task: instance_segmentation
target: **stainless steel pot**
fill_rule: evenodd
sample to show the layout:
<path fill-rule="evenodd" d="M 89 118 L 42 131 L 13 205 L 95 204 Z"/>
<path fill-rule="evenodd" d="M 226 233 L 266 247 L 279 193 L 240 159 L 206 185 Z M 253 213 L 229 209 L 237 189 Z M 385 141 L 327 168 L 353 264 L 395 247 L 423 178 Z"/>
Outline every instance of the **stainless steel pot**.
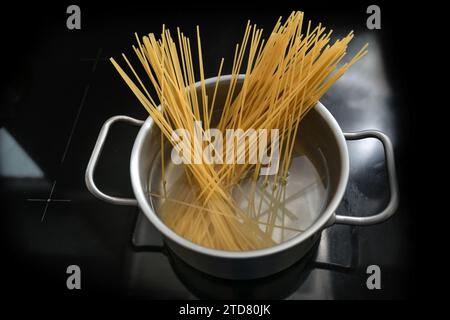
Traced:
<path fill-rule="evenodd" d="M 188 241 L 175 233 L 162 222 L 154 210 L 149 195 L 149 177 L 153 163 L 159 152 L 159 129 L 150 117 L 143 121 L 124 116 L 115 116 L 107 120 L 101 130 L 86 170 L 86 185 L 93 195 L 112 204 L 138 206 L 163 236 L 167 245 L 184 261 L 203 272 L 224 278 L 235 279 L 250 279 L 263 277 L 280 271 L 290 266 L 304 256 L 319 238 L 322 230 L 334 224 L 344 224 L 365 226 L 379 223 L 384 221 L 394 214 L 398 205 L 398 191 L 392 144 L 387 136 L 379 131 L 369 130 L 351 133 L 343 133 L 336 121 L 326 108 L 319 101 L 301 123 L 301 139 L 306 139 L 320 149 L 326 162 L 328 174 L 328 195 L 322 211 L 316 220 L 306 231 L 287 241 L 272 247 L 258 250 L 242 252 L 233 252 L 210 249 Z M 364 217 L 355 217 L 336 215 L 335 211 L 341 200 L 347 185 L 349 174 L 349 159 L 346 140 L 356 140 L 365 138 L 375 138 L 381 141 L 385 152 L 390 191 L 390 201 L 383 211 L 375 215 Z M 130 172 L 133 189 L 136 199 L 119 198 L 107 195 L 98 189 L 93 179 L 95 168 L 109 130 L 112 124 L 120 120 L 141 127 L 133 147 L 130 164 Z M 231 76 L 222 76 L 218 88 L 217 105 L 224 101 Z M 214 89 L 216 78 L 206 79 L 206 85 L 208 92 Z M 242 84 L 244 76 L 240 76 L 238 85 Z"/>

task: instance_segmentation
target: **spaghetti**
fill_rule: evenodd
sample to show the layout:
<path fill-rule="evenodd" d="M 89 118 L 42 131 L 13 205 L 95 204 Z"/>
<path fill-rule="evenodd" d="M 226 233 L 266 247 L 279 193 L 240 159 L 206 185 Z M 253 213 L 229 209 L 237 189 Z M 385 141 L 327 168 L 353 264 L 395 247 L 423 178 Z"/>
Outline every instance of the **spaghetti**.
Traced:
<path fill-rule="evenodd" d="M 320 24 L 313 29 L 309 21 L 303 32 L 304 13 L 294 12 L 283 22 L 279 19 L 266 41 L 262 39 L 262 30 L 248 21 L 241 44 L 236 46 L 228 91 L 223 106 L 215 106 L 218 85 L 225 60 L 221 60 L 217 79 L 212 96 L 208 96 L 206 91 L 200 31 L 197 26 L 198 71 L 200 76 L 200 85 L 197 91 L 193 56 L 190 41 L 178 28 L 176 41 L 164 25 L 159 41 L 153 33 L 143 37 L 142 42 L 136 34 L 137 45 L 133 49 L 158 97 L 160 108 L 152 97 L 137 72 L 124 54 L 122 55 L 129 69 L 128 73 L 111 57 L 113 65 L 161 130 L 162 177 L 164 185 L 163 203 L 159 211 L 164 222 L 178 234 L 195 243 L 216 249 L 238 251 L 264 248 L 275 244 L 272 235 L 275 228 L 286 228 L 276 223 L 279 210 L 278 205 L 285 196 L 284 187 L 300 122 L 322 96 L 350 67 L 367 53 L 367 44 L 346 63 L 341 64 L 349 44 L 353 37 L 353 32 L 331 44 L 330 38 L 332 33 Z M 185 129 L 191 136 L 195 136 L 199 120 L 201 133 L 213 127 L 223 131 L 227 129 L 240 129 L 244 131 L 263 129 L 267 130 L 278 129 L 281 160 L 276 175 L 263 177 L 263 186 L 272 186 L 272 198 L 265 204 L 270 208 L 267 221 L 260 221 L 263 198 L 255 203 L 254 196 L 262 167 L 261 163 L 233 163 L 211 164 L 203 163 L 185 163 L 185 177 L 191 187 L 183 188 L 175 182 L 170 190 L 166 190 L 164 147 L 163 136 L 177 149 L 177 142 L 173 138 L 173 133 L 178 129 Z M 245 178 L 253 183 L 248 199 L 248 208 L 244 210 L 238 206 L 233 195 Z M 241 89 L 237 90 L 238 76 L 244 70 L 245 76 Z M 256 141 L 244 142 L 243 150 L 248 152 Z M 213 113 L 216 109 L 221 113 L 219 121 L 213 123 Z M 233 144 L 226 144 L 226 149 L 236 155 Z M 195 153 L 202 146 L 189 141 Z M 176 194 L 178 199 L 169 199 L 166 194 Z"/>

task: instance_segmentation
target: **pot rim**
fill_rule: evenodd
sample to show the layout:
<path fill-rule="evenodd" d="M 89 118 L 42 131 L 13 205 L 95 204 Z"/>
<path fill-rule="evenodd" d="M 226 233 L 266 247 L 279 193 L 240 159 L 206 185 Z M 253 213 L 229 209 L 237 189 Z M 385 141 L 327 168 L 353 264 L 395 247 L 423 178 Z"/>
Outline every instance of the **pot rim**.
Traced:
<path fill-rule="evenodd" d="M 166 237 L 187 249 L 195 251 L 207 255 L 222 258 L 243 259 L 260 257 L 275 254 L 295 246 L 302 242 L 316 233 L 321 231 L 333 217 L 334 213 L 344 194 L 348 182 L 349 174 L 349 159 L 346 141 L 343 132 L 335 119 L 329 111 L 318 101 L 315 108 L 331 128 L 336 139 L 339 152 L 342 160 L 339 181 L 336 191 L 325 210 L 315 222 L 304 232 L 282 243 L 268 248 L 246 251 L 228 251 L 209 248 L 194 243 L 182 237 L 170 229 L 157 215 L 151 207 L 147 199 L 146 193 L 140 180 L 139 169 L 139 161 L 144 139 L 153 125 L 153 120 L 150 116 L 147 118 L 139 131 L 133 146 L 130 162 L 130 172 L 132 187 L 139 206 L 146 216 L 159 231 Z M 205 85 L 215 84 L 217 77 L 205 79 Z M 225 75 L 220 77 L 221 82 L 230 81 L 232 75 Z M 239 75 L 238 80 L 244 79 L 245 75 Z M 195 84 L 196 88 L 201 85 L 200 81 Z"/>

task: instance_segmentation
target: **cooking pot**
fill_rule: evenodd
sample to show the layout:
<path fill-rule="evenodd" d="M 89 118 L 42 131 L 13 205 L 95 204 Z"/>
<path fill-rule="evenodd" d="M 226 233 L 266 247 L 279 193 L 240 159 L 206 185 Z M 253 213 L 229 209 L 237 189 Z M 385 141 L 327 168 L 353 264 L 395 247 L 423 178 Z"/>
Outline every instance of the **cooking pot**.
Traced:
<path fill-rule="evenodd" d="M 375 130 L 367 130 L 344 134 L 335 119 L 319 101 L 302 121 L 299 131 L 299 137 L 319 149 L 325 160 L 327 174 L 328 190 L 324 204 L 315 221 L 303 232 L 286 241 L 268 248 L 249 251 L 225 251 L 204 247 L 181 237 L 164 224 L 155 211 L 149 192 L 152 186 L 151 173 L 160 150 L 160 131 L 150 116 L 144 121 L 120 115 L 112 117 L 105 122 L 101 130 L 87 167 L 85 178 L 87 187 L 94 196 L 109 203 L 120 205 L 139 206 L 141 210 L 162 235 L 167 246 L 185 262 L 203 272 L 219 277 L 231 279 L 253 279 L 267 276 L 288 268 L 305 255 L 319 238 L 322 230 L 334 224 L 343 224 L 365 226 L 383 222 L 394 214 L 398 205 L 398 191 L 393 148 L 391 141 L 385 134 Z M 346 140 L 355 140 L 375 137 L 382 142 L 384 148 L 390 191 L 390 201 L 382 212 L 369 216 L 360 217 L 337 215 L 335 211 L 342 199 L 349 177 L 349 158 Z M 111 125 L 120 121 L 141 127 L 133 146 L 130 163 L 130 172 L 133 191 L 136 199 L 121 198 L 108 195 L 99 190 L 94 181 L 95 168 Z M 215 106 L 220 106 L 225 100 L 231 77 L 230 75 L 220 77 Z M 212 94 L 217 78 L 208 78 L 206 82 L 207 93 Z M 238 77 L 237 91 L 243 83 L 244 75 Z M 197 90 L 200 90 L 200 83 L 197 83 Z"/>

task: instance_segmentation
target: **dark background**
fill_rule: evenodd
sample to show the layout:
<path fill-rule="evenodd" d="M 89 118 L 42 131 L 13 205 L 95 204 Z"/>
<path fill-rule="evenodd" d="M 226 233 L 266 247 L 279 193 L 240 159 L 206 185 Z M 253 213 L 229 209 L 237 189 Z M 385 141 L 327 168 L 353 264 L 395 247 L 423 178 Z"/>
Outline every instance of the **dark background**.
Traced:
<path fill-rule="evenodd" d="M 365 28 L 367 3 L 344 3 L 307 1 L 284 3 L 228 3 L 228 7 L 194 5 L 190 7 L 175 4 L 171 7 L 160 7 L 151 3 L 135 3 L 128 1 L 121 4 L 77 2 L 81 9 L 82 30 L 69 31 L 66 27 L 66 9 L 69 4 L 14 4 L 4 11 L 1 22 L 2 38 L 2 73 L 0 126 L 5 127 L 43 171 L 45 179 L 15 179 L 2 177 L 1 229 L 3 257 L 1 267 L 4 287 L 11 296 L 30 296 L 37 298 L 72 296 L 116 297 L 124 295 L 118 280 L 124 267 L 123 257 L 129 245 L 137 213 L 135 208 L 119 208 L 101 203 L 89 194 L 84 185 L 84 171 L 100 126 L 111 115 L 124 114 L 143 119 L 146 114 L 122 83 L 107 59 L 111 56 L 118 57 L 121 52 L 131 53 L 134 33 L 159 32 L 163 23 L 172 28 L 179 26 L 192 38 L 197 24 L 201 26 L 206 77 L 215 76 L 222 55 L 226 58 L 225 70 L 229 70 L 235 43 L 240 41 L 245 23 L 249 18 L 269 31 L 280 15 L 286 16 L 293 10 L 303 10 L 308 19 L 338 30 L 343 25 L 356 31 L 371 32 L 376 38 L 380 48 L 382 62 L 392 95 L 389 105 L 395 115 L 386 130 L 395 137 L 395 148 L 401 195 L 400 213 L 389 226 L 378 232 L 397 233 L 402 242 L 398 268 L 388 275 L 394 286 L 384 295 L 355 296 L 342 294 L 340 298 L 409 298 L 418 295 L 417 272 L 416 212 L 412 204 L 414 181 L 409 174 L 413 163 L 412 141 L 415 136 L 414 125 L 419 102 L 414 96 L 416 92 L 411 66 L 417 52 L 408 48 L 416 35 L 405 31 L 412 15 L 407 6 L 395 6 L 382 2 L 376 2 L 382 10 L 382 30 L 369 31 Z M 120 144 L 108 143 L 104 149 L 109 158 L 99 165 L 98 184 L 111 193 L 131 196 L 127 164 L 130 150 L 123 147 L 131 144 L 137 131 L 126 127 L 113 132 L 110 141 L 121 140 Z M 88 265 L 90 270 L 83 275 L 84 290 L 77 292 L 65 289 L 65 266 L 70 264 Z M 54 197 L 72 199 L 69 210 L 61 203 L 50 204 L 43 225 L 40 220 L 44 204 L 25 202 L 25 198 L 46 198 L 53 181 L 57 181 Z M 72 139 L 63 162 L 60 157 L 65 153 L 69 135 Z M 336 117 L 339 123 L 346 123 L 347 116 Z M 73 118 L 78 119 L 72 136 Z M 370 188 L 365 194 L 370 196 Z"/>

